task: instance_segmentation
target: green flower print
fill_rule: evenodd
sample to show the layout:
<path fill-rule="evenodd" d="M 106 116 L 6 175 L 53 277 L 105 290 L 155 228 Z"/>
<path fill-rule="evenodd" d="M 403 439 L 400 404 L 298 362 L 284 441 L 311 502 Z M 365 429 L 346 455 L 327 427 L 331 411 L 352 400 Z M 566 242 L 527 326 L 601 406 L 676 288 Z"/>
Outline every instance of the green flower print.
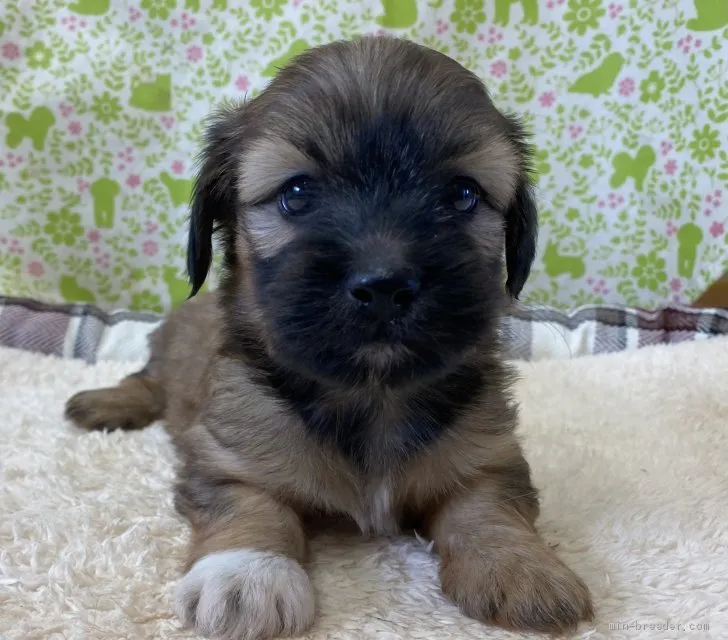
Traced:
<path fill-rule="evenodd" d="M 28 61 L 28 65 L 32 68 L 42 68 L 46 69 L 50 67 L 52 57 L 52 50 L 40 42 L 37 42 L 26 50 L 26 54 Z"/>
<path fill-rule="evenodd" d="M 177 5 L 177 0 L 142 0 L 140 7 L 146 10 L 150 18 L 154 18 L 167 19 L 171 11 L 175 9 Z"/>
<path fill-rule="evenodd" d="M 455 27 L 458 32 L 464 32 L 470 34 L 474 34 L 478 25 L 484 23 L 486 19 L 484 11 L 484 0 L 455 0 L 455 8 L 450 17 L 451 21 L 455 24 Z"/>
<path fill-rule="evenodd" d="M 118 119 L 122 109 L 120 104 L 117 98 L 112 96 L 108 92 L 104 92 L 103 95 L 94 97 L 91 109 L 100 121 L 106 124 Z"/>
<path fill-rule="evenodd" d="M 595 163 L 593 155 L 589 154 L 583 154 L 579 159 L 579 166 L 584 169 L 588 169 L 592 167 Z"/>
<path fill-rule="evenodd" d="M 81 222 L 81 217 L 79 214 L 70 212 L 67 208 L 63 208 L 57 213 L 47 213 L 47 221 L 44 227 L 45 233 L 51 236 L 53 242 L 57 245 L 65 245 L 70 247 L 75 245 L 78 237 L 82 236 L 84 231 Z"/>
<path fill-rule="evenodd" d="M 569 24 L 568 31 L 576 31 L 578 35 L 584 35 L 588 29 L 597 29 L 599 26 L 599 19 L 605 14 L 605 10 L 601 6 L 601 0 L 569 0 L 568 6 L 569 10 L 564 16 L 564 20 Z"/>
<path fill-rule="evenodd" d="M 640 100 L 645 103 L 654 102 L 658 102 L 665 87 L 665 82 L 657 71 L 652 71 L 646 80 L 642 81 L 640 84 Z"/>
<path fill-rule="evenodd" d="M 665 271 L 665 260 L 657 256 L 656 252 L 654 251 L 646 254 L 636 256 L 636 265 L 632 270 L 632 276 L 637 279 L 639 287 L 647 289 L 652 292 L 656 292 L 660 284 L 667 281 L 667 275 Z"/>
<path fill-rule="evenodd" d="M 283 8 L 286 4 L 288 0 L 251 0 L 250 4 L 255 10 L 256 17 L 262 18 L 267 21 L 270 21 L 274 16 L 279 15 L 277 16 L 283 15 Z"/>
<path fill-rule="evenodd" d="M 130 305 L 130 309 L 133 311 L 149 311 L 158 313 L 162 313 L 164 310 L 160 296 L 148 290 L 143 290 L 142 292 L 132 295 Z"/>
<path fill-rule="evenodd" d="M 701 131 L 697 129 L 693 132 L 693 141 L 687 146 L 692 150 L 691 157 L 699 162 L 703 162 L 708 159 L 713 159 L 716 155 L 715 151 L 721 146 L 718 140 L 719 133 L 706 124 Z"/>

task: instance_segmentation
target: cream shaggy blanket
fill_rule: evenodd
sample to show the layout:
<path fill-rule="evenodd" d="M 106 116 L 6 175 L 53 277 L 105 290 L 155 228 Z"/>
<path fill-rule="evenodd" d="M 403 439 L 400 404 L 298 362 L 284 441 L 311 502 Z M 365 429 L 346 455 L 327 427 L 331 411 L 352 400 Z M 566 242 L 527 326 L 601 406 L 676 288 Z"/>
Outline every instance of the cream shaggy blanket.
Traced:
<path fill-rule="evenodd" d="M 599 619 L 580 630 L 579 638 L 728 638 L 728 338 L 652 349 L 635 352 L 521 365 L 522 434 L 543 499 L 542 532 L 592 588 Z M 80 433 L 60 418 L 64 399 L 79 388 L 111 383 L 136 367 L 133 363 L 103 363 L 96 366 L 0 349 L 0 639 L 191 638 L 170 614 L 172 593 L 188 532 L 171 507 L 173 461 L 168 440 L 160 425 L 138 433 Z M 521 637 L 485 627 L 462 616 L 438 593 L 436 560 L 422 541 L 403 539 L 368 542 L 329 538 L 315 540 L 310 568 L 318 595 L 318 621 L 310 639 L 410 638 L 435 640 Z"/>

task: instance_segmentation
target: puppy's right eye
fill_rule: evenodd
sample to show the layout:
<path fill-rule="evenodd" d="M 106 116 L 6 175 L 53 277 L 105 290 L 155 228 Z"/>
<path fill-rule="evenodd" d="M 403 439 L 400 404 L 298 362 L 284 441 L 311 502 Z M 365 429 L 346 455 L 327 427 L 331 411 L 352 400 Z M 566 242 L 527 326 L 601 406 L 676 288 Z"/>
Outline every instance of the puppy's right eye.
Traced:
<path fill-rule="evenodd" d="M 311 179 L 305 176 L 298 176 L 293 178 L 284 184 L 279 194 L 278 199 L 279 209 L 283 215 L 292 216 L 297 216 L 307 213 L 311 208 L 313 200 L 313 183 Z"/>

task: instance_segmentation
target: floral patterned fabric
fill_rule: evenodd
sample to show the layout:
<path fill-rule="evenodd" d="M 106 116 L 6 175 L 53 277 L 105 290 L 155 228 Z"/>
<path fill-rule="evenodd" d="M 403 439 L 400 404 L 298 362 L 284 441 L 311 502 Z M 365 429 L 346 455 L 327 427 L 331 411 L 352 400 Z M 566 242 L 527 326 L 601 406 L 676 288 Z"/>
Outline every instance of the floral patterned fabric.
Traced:
<path fill-rule="evenodd" d="M 535 145 L 542 228 L 537 266 L 523 297 L 528 301 L 569 308 L 589 302 L 650 306 L 689 301 L 728 268 L 728 2 L 722 0 L 252 0 L 236 2 L 225 0 L 5 0 L 0 7 L 0 293 L 53 301 L 93 302 L 102 307 L 162 312 L 185 298 L 187 289 L 183 271 L 187 207 L 204 118 L 221 100 L 256 95 L 287 59 L 310 46 L 363 33 L 388 32 L 437 48 L 480 74 L 501 108 L 523 114 Z"/>

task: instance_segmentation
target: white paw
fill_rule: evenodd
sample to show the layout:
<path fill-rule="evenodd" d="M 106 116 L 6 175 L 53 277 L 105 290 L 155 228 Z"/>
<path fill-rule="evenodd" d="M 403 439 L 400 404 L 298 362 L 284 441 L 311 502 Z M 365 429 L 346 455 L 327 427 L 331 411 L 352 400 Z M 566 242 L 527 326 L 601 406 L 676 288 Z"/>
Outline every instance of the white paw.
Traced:
<path fill-rule="evenodd" d="M 200 559 L 183 578 L 177 588 L 175 598 L 175 611 L 186 627 L 193 628 L 203 636 L 228 640 L 261 640 L 283 635 L 299 635 L 312 625 L 314 617 L 314 594 L 309 578 L 299 563 L 285 556 L 252 550 L 241 549 L 210 554 Z"/>

